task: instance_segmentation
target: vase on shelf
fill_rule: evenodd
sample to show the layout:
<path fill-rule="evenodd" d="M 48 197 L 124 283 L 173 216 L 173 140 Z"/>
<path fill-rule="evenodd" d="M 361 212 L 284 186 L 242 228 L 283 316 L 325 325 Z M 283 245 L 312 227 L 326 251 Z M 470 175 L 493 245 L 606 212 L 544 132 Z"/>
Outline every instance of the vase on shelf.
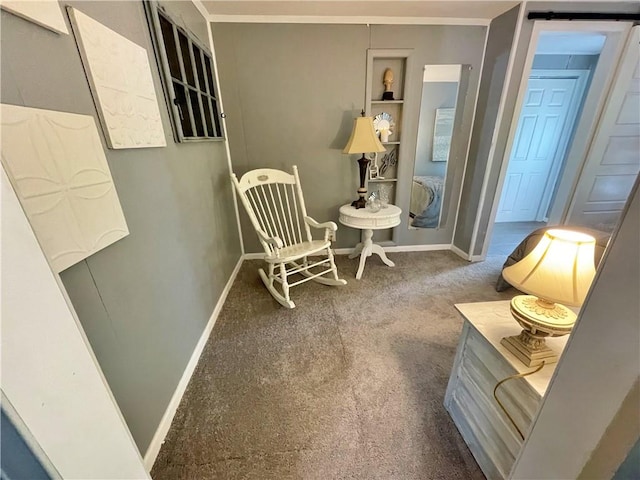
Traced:
<path fill-rule="evenodd" d="M 391 194 L 391 186 L 386 184 L 381 184 L 378 188 L 378 197 L 382 208 L 387 208 L 390 200 Z"/>

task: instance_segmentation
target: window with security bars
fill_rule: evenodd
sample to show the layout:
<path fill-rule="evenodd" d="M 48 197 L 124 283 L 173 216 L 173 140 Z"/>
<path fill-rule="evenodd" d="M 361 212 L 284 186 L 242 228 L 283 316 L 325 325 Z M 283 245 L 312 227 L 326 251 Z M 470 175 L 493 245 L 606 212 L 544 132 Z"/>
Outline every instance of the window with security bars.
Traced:
<path fill-rule="evenodd" d="M 206 140 L 221 140 L 224 136 L 219 108 L 218 89 L 215 80 L 215 72 L 212 58 L 205 47 L 201 45 L 194 35 L 177 25 L 166 11 L 154 2 L 145 2 L 154 40 L 157 57 L 162 70 L 165 90 L 172 108 L 172 118 L 177 141 Z"/>

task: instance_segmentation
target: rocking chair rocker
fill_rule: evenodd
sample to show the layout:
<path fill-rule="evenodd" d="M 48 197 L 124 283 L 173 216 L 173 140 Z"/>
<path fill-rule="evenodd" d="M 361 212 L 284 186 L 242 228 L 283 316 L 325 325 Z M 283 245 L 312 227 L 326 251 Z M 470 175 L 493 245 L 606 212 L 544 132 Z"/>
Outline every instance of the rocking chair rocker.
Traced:
<path fill-rule="evenodd" d="M 346 285 L 346 281 L 338 277 L 331 246 L 337 227 L 335 222 L 319 223 L 307 215 L 297 168 L 293 165 L 293 175 L 280 170 L 268 169 L 259 169 L 247 172 L 239 181 L 235 174 L 231 175 L 233 183 L 254 227 L 265 252 L 265 260 L 268 266 L 268 275 L 263 269 L 259 269 L 259 274 L 268 291 L 279 303 L 288 308 L 294 308 L 295 304 L 290 298 L 289 292 L 290 288 L 310 280 L 329 286 Z M 324 240 L 313 240 L 310 228 L 324 229 Z M 292 283 L 288 283 L 288 277 L 299 273 L 303 278 Z M 323 255 L 322 259 L 311 263 L 307 258 L 311 255 Z M 280 283 L 282 294 L 274 287 L 275 283 Z"/>

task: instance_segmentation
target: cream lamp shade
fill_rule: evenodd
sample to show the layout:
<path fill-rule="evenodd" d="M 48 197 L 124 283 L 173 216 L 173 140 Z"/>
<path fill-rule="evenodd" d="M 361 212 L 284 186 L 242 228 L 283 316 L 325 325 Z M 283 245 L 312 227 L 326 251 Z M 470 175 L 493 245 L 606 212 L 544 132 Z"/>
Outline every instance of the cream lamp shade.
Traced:
<path fill-rule="evenodd" d="M 557 361 L 557 354 L 545 344 L 545 338 L 569 334 L 576 320 L 576 314 L 564 305 L 577 307 L 582 305 L 595 275 L 594 253 L 596 241 L 593 237 L 583 233 L 561 229 L 549 229 L 544 235 L 536 247 L 519 262 L 504 269 L 502 273 L 505 280 L 518 289 L 531 295 L 520 295 L 513 298 L 510 305 L 511 314 L 523 328 L 520 335 L 502 338 L 501 344 L 505 347 L 527 366 L 534 366 Z"/>
<path fill-rule="evenodd" d="M 344 154 L 353 154 L 376 153 L 387 151 L 385 148 L 380 142 L 376 134 L 373 125 L 372 117 L 359 117 L 354 120 L 354 124 L 350 139 L 349 140 L 343 151 Z"/>
<path fill-rule="evenodd" d="M 536 247 L 523 259 L 515 264 L 504 269 L 503 276 L 511 285 L 524 292 L 542 298 L 547 301 L 572 306 L 581 306 L 589 289 L 595 274 L 594 257 L 595 239 L 587 234 L 567 230 L 553 229 L 547 231 Z"/>

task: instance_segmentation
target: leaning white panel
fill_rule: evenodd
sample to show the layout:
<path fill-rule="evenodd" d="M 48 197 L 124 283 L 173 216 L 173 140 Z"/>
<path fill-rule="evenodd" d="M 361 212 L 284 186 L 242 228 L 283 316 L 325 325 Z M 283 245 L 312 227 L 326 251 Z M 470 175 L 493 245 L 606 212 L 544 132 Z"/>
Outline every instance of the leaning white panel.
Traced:
<path fill-rule="evenodd" d="M 69 12 L 83 62 L 109 147 L 117 149 L 167 146 L 151 71 L 147 50 L 122 36 L 74 8 L 67 7 Z"/>
<path fill-rule="evenodd" d="M 40 242 L 54 269 L 59 272 L 126 236 L 129 232 L 105 156 L 94 118 L 89 116 L 2 104 L 1 109 L 2 136 L 0 148 L 3 162 L 25 211 Z"/>
<path fill-rule="evenodd" d="M 0 0 L 0 7 L 12 13 L 25 19 L 57 33 L 69 34 L 61 9 L 57 0 L 46 0 L 30 1 L 20 0 L 16 1 L 6 0 Z"/>

